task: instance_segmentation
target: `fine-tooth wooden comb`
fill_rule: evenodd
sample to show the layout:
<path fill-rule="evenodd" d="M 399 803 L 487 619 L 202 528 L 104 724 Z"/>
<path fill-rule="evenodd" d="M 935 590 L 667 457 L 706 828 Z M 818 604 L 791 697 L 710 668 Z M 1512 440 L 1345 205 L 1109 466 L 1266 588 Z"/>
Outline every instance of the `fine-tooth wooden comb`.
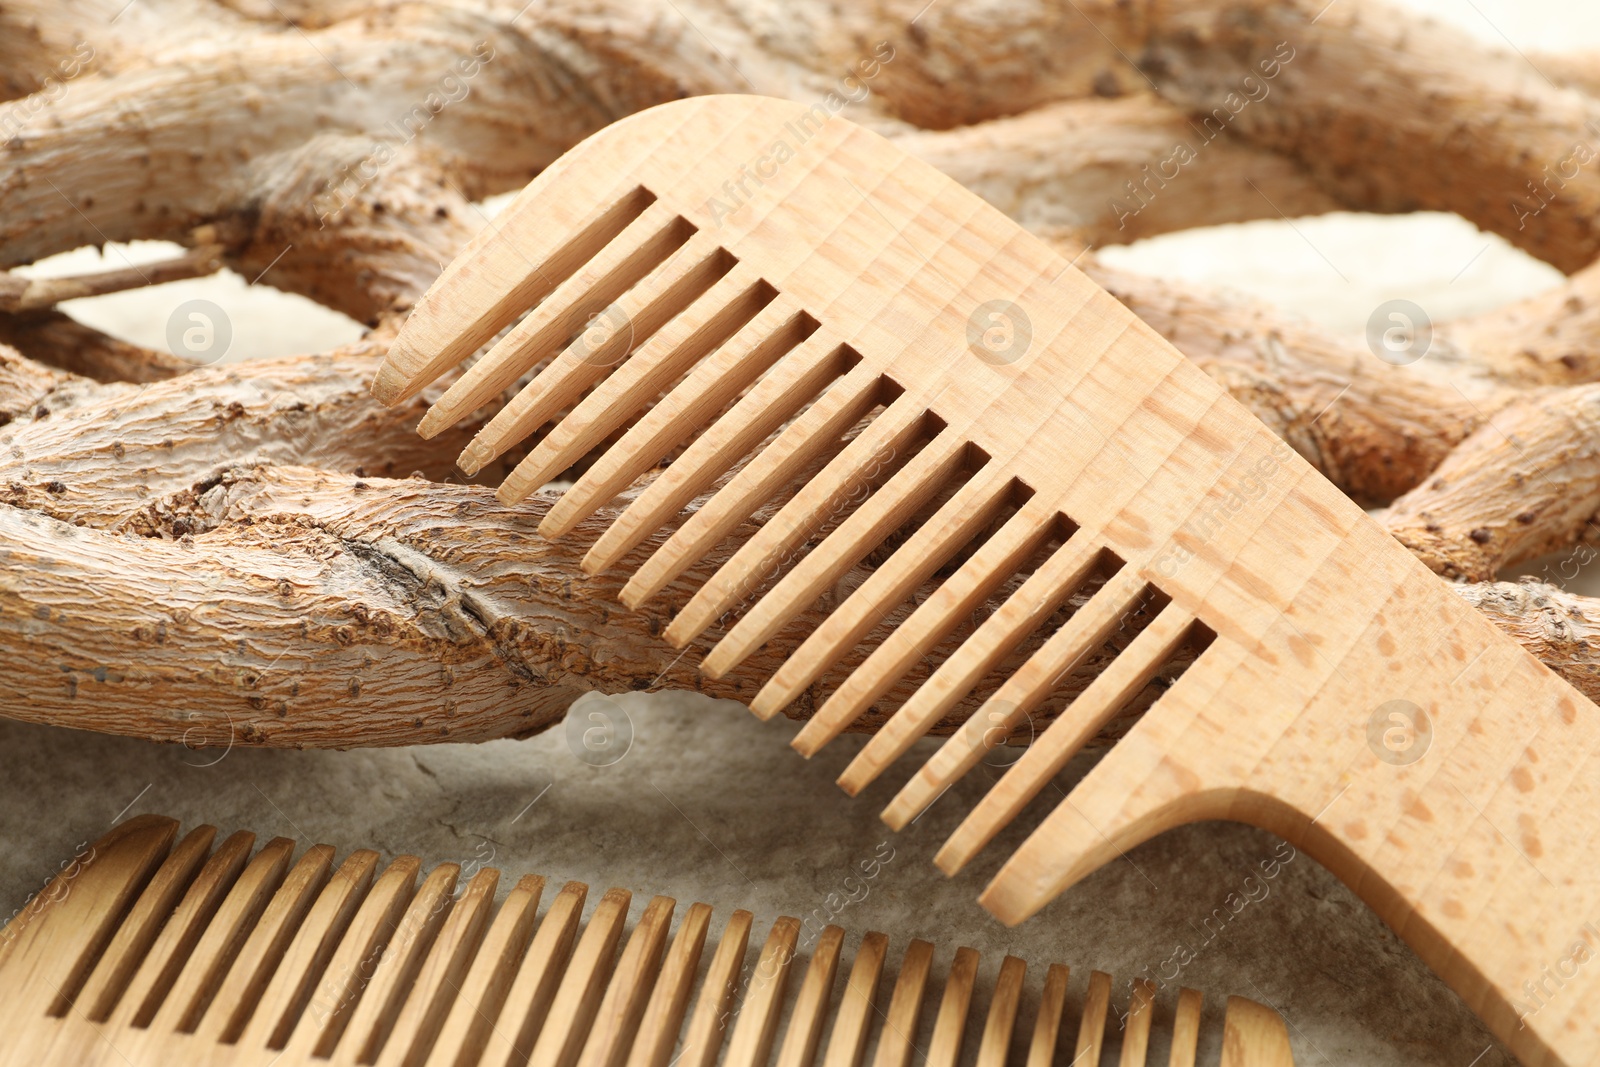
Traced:
<path fill-rule="evenodd" d="M 677 101 L 613 124 L 554 163 L 449 267 L 414 310 L 373 387 L 384 402 L 406 399 L 527 314 L 441 396 L 421 424 L 432 434 L 488 403 L 541 364 L 461 457 L 471 471 L 537 432 L 537 442 L 499 491 L 512 504 L 614 438 L 543 518 L 540 530 L 558 537 L 669 458 L 587 553 L 585 570 L 598 573 L 669 528 L 664 544 L 631 557 L 625 603 L 679 593 L 712 547 L 737 533 L 738 549 L 679 609 L 665 635 L 679 647 L 719 625 L 703 670 L 719 677 L 781 631 L 799 646 L 752 702 L 768 718 L 808 691 L 816 710 L 794 742 L 808 756 L 870 710 L 898 679 L 921 681 L 842 774 L 848 791 L 862 790 L 971 693 L 987 699 L 897 792 L 884 818 L 901 827 L 1014 732 L 1037 735 L 951 837 L 938 861 L 953 873 L 1043 791 L 1050 809 L 980 898 L 1002 920 L 1017 923 L 1104 862 L 1171 826 L 1207 818 L 1250 822 L 1298 844 L 1355 888 L 1526 1063 L 1600 1064 L 1600 964 L 1600 886 L 1590 859 L 1600 825 L 1600 711 L 1471 609 L 1210 378 L 1058 254 L 945 176 L 827 110 L 756 98 L 720 97 Z M 1056 798 L 1053 777 L 1107 722 L 1153 694 L 1159 699 L 1067 797 Z M 894 612 L 912 609 L 826 694 L 818 681 Z M 1110 660 L 1048 725 L 1031 721 L 1066 677 Z M 809 634 L 783 630 L 802 610 L 840 604 Z M 835 585 L 876 549 L 876 568 L 846 596 Z"/>
<path fill-rule="evenodd" d="M 382 869 L 375 851 L 357 850 L 336 866 L 331 846 L 311 846 L 293 863 L 294 842 L 278 837 L 254 851 L 255 836 L 241 830 L 214 847 L 215 828 L 199 826 L 178 840 L 176 820 L 146 814 L 126 821 L 74 860 L 0 932 L 0 1064 L 141 1067 L 179 1063 L 297 1067 L 314 1064 L 590 1067 L 750 1067 L 861 1067 L 929 1067 L 1092 1064 L 1119 1047 L 1121 1067 L 1151 1065 L 1150 1047 L 1168 1039 L 1168 1067 L 1193 1067 L 1202 1026 L 1200 994 L 1186 988 L 1164 997 L 1149 979 L 1136 979 L 1125 997 L 1098 971 L 1069 1003 L 1069 968 L 1049 966 L 1038 993 L 1024 991 L 1027 964 L 1007 955 L 994 982 L 979 981 L 979 954 L 963 947 L 950 959 L 925 940 L 908 943 L 890 990 L 879 988 L 890 948 L 884 934 L 864 934 L 844 971 L 846 933 L 836 925 L 809 929 L 793 916 L 776 919 L 757 953 L 752 913 L 733 909 L 714 924 L 712 907 L 698 902 L 677 915 L 674 900 L 656 895 L 629 927 L 630 892 L 611 888 L 584 917 L 588 886 L 570 881 L 539 910 L 546 881 L 531 875 L 518 879 L 495 910 L 500 871 L 482 867 L 459 887 L 460 866 L 445 863 L 421 878 L 418 858 L 402 855 Z M 1276 1011 L 1230 996 L 1221 1028 L 1222 1067 L 1293 1067 L 1285 1024 Z M 989 1003 L 982 1029 L 966 1040 L 975 991 Z M 1017 1026 L 1024 1005 L 1035 1020 L 1031 1032 Z M 1074 1047 L 1066 1017 L 1079 1018 Z"/>

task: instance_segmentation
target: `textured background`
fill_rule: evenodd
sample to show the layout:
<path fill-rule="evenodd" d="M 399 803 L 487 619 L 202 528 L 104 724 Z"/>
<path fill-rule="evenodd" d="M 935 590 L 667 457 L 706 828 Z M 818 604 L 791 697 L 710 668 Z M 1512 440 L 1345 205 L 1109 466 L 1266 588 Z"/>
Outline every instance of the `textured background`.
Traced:
<path fill-rule="evenodd" d="M 653 891 L 757 913 L 756 944 L 777 914 L 827 917 L 827 901 L 860 860 L 895 850 L 864 898 L 833 917 L 855 938 L 869 928 L 891 935 L 891 967 L 912 936 L 936 941 L 940 969 L 957 943 L 982 950 L 986 983 L 1007 951 L 1032 962 L 1031 991 L 1050 961 L 1073 965 L 1069 1018 L 1074 1018 L 1090 968 L 1115 974 L 1119 1001 L 1132 975 L 1157 972 L 1181 944 L 1196 954 L 1178 980 L 1207 993 L 1208 1017 L 1217 1024 L 1224 995 L 1234 991 L 1276 1006 L 1288 1018 L 1299 1064 L 1486 1066 L 1512 1062 L 1454 996 L 1354 896 L 1308 858 L 1290 861 L 1268 892 L 1209 940 L 1200 924 L 1279 846 L 1271 836 L 1237 825 L 1203 824 L 1167 834 L 1093 876 L 1019 930 L 1002 929 L 974 904 L 977 891 L 1033 823 L 1025 818 L 961 877 L 946 881 L 932 866 L 933 853 L 997 771 L 978 771 L 904 834 L 891 835 L 875 817 L 892 790 L 884 783 L 852 802 L 831 783 L 862 741 L 847 737 L 807 764 L 786 747 L 794 725 L 758 723 L 737 704 L 669 694 L 583 699 L 570 717 L 585 729 L 601 714 L 632 739 L 619 763 L 597 768 L 578 761 L 562 728 L 530 741 L 392 751 L 294 752 L 182 748 L 0 721 L 0 910 L 16 908 L 72 851 L 126 814 L 146 811 L 299 839 L 474 864 L 635 889 L 635 913 Z M 1504 303 L 1557 283 L 1558 274 L 1452 215 L 1388 218 L 1340 215 L 1192 231 L 1102 253 L 1120 266 L 1245 291 L 1355 336 L 1384 299 L 1412 298 L 1437 321 Z M 193 295 L 221 303 L 235 326 L 229 360 L 328 347 L 359 334 L 354 323 L 306 302 L 230 275 L 70 304 L 74 316 L 132 340 L 162 346 L 169 309 Z M 1554 0 L 1411 0 L 1416 6 L 1503 46 L 1528 52 L 1600 44 L 1600 11 Z M 39 268 L 65 273 L 97 267 L 98 253 L 84 249 Z M 107 267 L 168 254 L 167 248 L 134 246 L 107 253 Z M 1062 776 L 1063 790 L 1087 768 L 1081 760 Z"/>

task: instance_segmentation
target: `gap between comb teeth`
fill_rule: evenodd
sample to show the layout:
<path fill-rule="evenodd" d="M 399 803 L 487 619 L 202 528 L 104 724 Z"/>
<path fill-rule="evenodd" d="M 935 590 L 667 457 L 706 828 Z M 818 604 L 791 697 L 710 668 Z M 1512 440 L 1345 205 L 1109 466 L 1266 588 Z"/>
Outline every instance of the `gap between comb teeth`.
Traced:
<path fill-rule="evenodd" d="M 760 583 L 779 573 L 808 538 L 831 516 L 851 507 L 884 468 L 900 463 L 914 445 L 925 445 L 932 434 L 929 422 L 937 418 L 914 403 L 906 393 L 879 414 L 766 522 L 706 582 L 663 633 L 669 643 L 680 648 L 753 593 Z M 721 502 L 715 497 L 702 513 Z"/>
<path fill-rule="evenodd" d="M 521 205 L 514 205 L 496 226 L 487 229 L 467 247 L 417 303 L 386 356 L 372 385 L 372 395 L 388 407 L 411 398 L 446 371 L 478 350 L 522 313 L 533 307 L 599 252 L 655 202 L 654 193 L 637 185 L 613 202 L 595 210 L 569 231 L 570 236 L 538 264 L 530 260 L 520 231 L 529 223 Z M 554 227 L 547 213 L 532 223 L 539 231 L 533 243 Z M 488 307 L 472 309 L 486 294 L 499 294 Z M 462 309 L 471 317 L 462 321 Z"/>
<path fill-rule="evenodd" d="M 1149 594 L 1150 586 L 1137 580 L 1128 581 L 1124 575 L 1103 585 L 1030 656 L 939 749 L 902 788 L 883 814 L 886 824 L 901 829 L 1004 740 L 1050 695 L 1060 681 L 1107 641 Z"/>
<path fill-rule="evenodd" d="M 861 361 L 859 355 L 817 330 L 777 362 L 733 407 L 710 425 L 615 519 L 587 554 L 582 564 L 587 574 L 607 570 L 734 465 L 802 407 L 811 402 Z"/>
<path fill-rule="evenodd" d="M 737 265 L 646 341 L 624 357 L 569 413 L 559 420 L 504 481 L 502 488 L 507 495 L 519 496 L 538 488 L 589 452 L 701 358 L 722 345 L 776 297 L 776 291 L 747 268 Z M 542 522 L 539 531 L 549 537 Z"/>
<path fill-rule="evenodd" d="M 1059 525 L 1059 515 L 1033 495 L 994 533 L 859 665 L 827 699 L 790 744 L 808 759 L 865 712 L 868 706 L 923 659 L 927 654 L 1031 557 Z"/>
<path fill-rule="evenodd" d="M 699 233 L 657 269 L 616 301 L 614 315 L 621 319 L 578 335 L 557 357 L 514 396 L 471 441 L 457 462 L 463 470 L 473 474 L 518 442 L 524 440 L 582 395 L 583 391 L 607 375 L 610 366 L 653 335 L 663 325 L 709 289 L 736 265 L 733 257 Z M 498 495 L 503 502 L 514 503 L 522 497 L 507 501 L 508 489 L 503 485 Z"/>
<path fill-rule="evenodd" d="M 659 204 L 653 204 L 581 269 L 566 279 L 449 387 L 431 407 L 418 425 L 418 434 L 429 439 L 486 404 L 534 366 L 567 345 L 590 320 L 683 247 L 694 235 L 694 227 Z"/>
<path fill-rule="evenodd" d="M 1060 546 L 993 614 L 947 658 L 861 750 L 839 778 L 840 786 L 855 796 L 961 700 L 1011 651 L 1068 601 L 1095 569 L 1103 569 L 1114 557 L 1081 529 Z"/>
<path fill-rule="evenodd" d="M 1158 615 L 1061 714 L 992 787 L 937 853 L 935 863 L 949 875 L 960 869 L 1027 805 L 1101 727 L 1145 687 L 1190 635 L 1195 619 L 1175 603 L 1169 603 Z"/>
<path fill-rule="evenodd" d="M 804 556 L 771 590 L 759 599 L 705 658 L 701 670 L 716 679 L 732 669 L 803 610 L 932 499 L 968 461 L 973 447 L 952 429 L 946 427 L 913 456 L 892 477 Z M 976 459 L 981 463 L 988 459 L 980 454 Z"/>
<path fill-rule="evenodd" d="M 563 536 L 652 467 L 783 356 L 813 332 L 818 324 L 794 302 L 780 295 L 718 349 L 704 359 L 626 431 L 618 441 L 605 451 L 553 505 L 539 526 L 540 533 L 550 537 Z"/>
<path fill-rule="evenodd" d="M 905 602 L 907 598 L 993 519 L 1008 499 L 1026 491 L 996 458 L 971 475 L 925 523 L 879 567 L 794 651 L 752 701 L 751 710 L 761 719 L 768 719 L 788 705 L 850 648 L 854 646 L 895 607 Z"/>
<path fill-rule="evenodd" d="M 619 597 L 632 610 L 665 586 L 792 480 L 808 461 L 835 443 L 871 409 L 882 393 L 886 380 L 866 363 L 858 363 L 851 371 L 831 384 L 820 397 L 763 449 L 754 455 L 736 475 L 682 524 L 630 578 Z"/>

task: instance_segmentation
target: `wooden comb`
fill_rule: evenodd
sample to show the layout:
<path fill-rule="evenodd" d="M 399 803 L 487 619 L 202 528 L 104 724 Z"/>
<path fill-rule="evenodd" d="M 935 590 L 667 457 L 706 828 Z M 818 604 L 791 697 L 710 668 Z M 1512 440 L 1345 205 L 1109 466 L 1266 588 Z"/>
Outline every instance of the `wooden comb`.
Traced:
<path fill-rule="evenodd" d="M 1600 885 L 1590 857 L 1600 823 L 1600 711 L 1484 620 L 1206 375 L 1054 251 L 944 176 L 825 109 L 757 98 L 717 97 L 670 103 L 612 125 L 550 166 L 443 274 L 413 312 L 373 387 L 387 403 L 405 399 L 527 314 L 433 404 L 420 429 L 434 434 L 541 366 L 462 454 L 469 472 L 538 431 L 537 443 L 499 490 L 513 504 L 599 445 L 612 442 L 542 518 L 541 531 L 557 537 L 671 456 L 587 553 L 586 570 L 607 569 L 674 522 L 670 537 L 630 557 L 625 603 L 678 594 L 711 548 L 737 532 L 737 551 L 689 596 L 665 633 L 679 647 L 719 627 L 702 669 L 721 676 L 807 608 L 839 602 L 754 697 L 755 713 L 770 717 L 807 691 L 817 710 L 793 743 L 814 754 L 906 675 L 922 682 L 846 768 L 840 783 L 860 791 L 971 693 L 986 700 L 902 786 L 884 816 L 899 828 L 1015 732 L 1037 735 L 948 841 L 937 861 L 953 873 L 1040 794 L 1080 746 L 1138 700 L 1159 699 L 1007 860 L 980 900 L 1003 921 L 1017 923 L 1105 861 L 1177 823 L 1226 817 L 1271 830 L 1303 848 L 1347 881 L 1527 1063 L 1600 1064 L 1600 964 Z M 830 693 L 814 691 L 823 674 L 908 603 L 912 609 Z M 1072 673 L 1104 665 L 1060 715 L 1035 730 L 1031 717 Z M 834 585 L 876 550 L 870 577 L 845 594 Z"/>
<path fill-rule="evenodd" d="M 358 849 L 336 867 L 332 847 L 317 844 L 293 861 L 293 842 L 277 837 L 253 852 L 254 834 L 237 832 L 214 847 L 215 827 L 201 825 L 177 840 L 177 821 L 147 814 L 126 821 L 76 858 L 0 932 L 0 1011 L 6 1034 L 0 1065 L 335 1064 L 580 1067 L 751 1067 L 775 1062 L 782 1067 L 851 1066 L 908 1067 L 913 1055 L 930 1066 L 1066 1063 L 1067 967 L 1051 965 L 1037 998 L 1024 994 L 1026 964 L 1008 955 L 1000 966 L 973 1062 L 961 1054 L 980 961 L 973 949 L 959 948 L 940 979 L 933 966 L 939 950 L 924 940 L 909 942 L 887 1000 L 877 992 L 890 945 L 884 934 L 868 933 L 858 941 L 843 989 L 835 990 L 846 935 L 837 925 L 806 933 L 794 917 L 777 918 L 755 959 L 748 961 L 753 915 L 733 909 L 714 935 L 711 906 L 695 903 L 673 924 L 675 901 L 656 895 L 629 929 L 630 892 L 611 888 L 583 920 L 588 886 L 569 881 L 539 914 L 544 878 L 521 877 L 495 910 L 499 870 L 479 868 L 458 891 L 459 865 L 443 863 L 418 882 L 419 859 L 403 855 L 381 869 L 376 852 Z M 1145 978 L 1114 1008 L 1111 976 L 1094 971 L 1082 999 L 1073 1063 L 1100 1064 L 1102 1048 L 1120 1044 L 1121 1067 L 1146 1065 L 1157 1016 L 1170 1039 L 1170 1067 L 1193 1067 L 1201 1026 L 1201 994 L 1183 988 L 1169 1010 Z M 1223 1067 L 1292 1067 L 1286 1028 L 1277 1012 L 1242 998 L 1229 998 L 1221 1042 Z M 1017 1017 L 1024 1002 L 1037 1003 L 1031 1039 L 1021 1055 Z M 934 1012 L 927 1048 L 917 1047 L 925 1007 Z M 1112 1010 L 1125 1020 L 1119 1037 L 1105 1026 Z"/>

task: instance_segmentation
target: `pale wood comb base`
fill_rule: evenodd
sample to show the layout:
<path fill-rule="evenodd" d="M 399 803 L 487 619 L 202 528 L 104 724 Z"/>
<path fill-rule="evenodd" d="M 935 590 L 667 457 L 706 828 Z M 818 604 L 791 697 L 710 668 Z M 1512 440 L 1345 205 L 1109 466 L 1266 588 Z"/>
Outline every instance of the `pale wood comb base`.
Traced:
<path fill-rule="evenodd" d="M 403 855 L 382 868 L 374 851 L 358 850 L 336 865 L 333 848 L 315 845 L 294 862 L 292 842 L 278 837 L 254 851 L 254 834 L 235 833 L 213 849 L 214 827 L 200 826 L 178 840 L 176 820 L 144 814 L 123 823 L 74 860 L 0 935 L 0 1064 L 145 1067 L 178 1063 L 296 1067 L 313 1064 L 581 1067 L 812 1067 L 910 1067 L 1094 1064 L 1120 1043 L 1120 1067 L 1155 1067 L 1147 1052 L 1152 1036 L 1169 1038 L 1168 1067 L 1193 1067 L 1201 1025 L 1201 995 L 1190 989 L 1159 997 L 1148 979 L 1116 997 L 1108 974 L 1092 973 L 1072 1028 L 1067 967 L 1050 966 L 1037 997 L 1025 991 L 1025 962 L 1008 955 L 991 990 L 978 980 L 978 953 L 960 948 L 951 959 L 926 941 L 909 942 L 890 989 L 879 989 L 890 949 L 884 934 L 866 933 L 846 966 L 844 930 L 780 916 L 757 951 L 752 914 L 736 909 L 714 923 L 712 907 L 695 903 L 674 920 L 675 901 L 657 895 L 629 925 L 630 892 L 611 888 L 583 920 L 588 887 L 575 881 L 547 894 L 544 878 L 522 876 L 495 909 L 499 870 L 480 868 L 458 890 L 459 866 L 442 864 L 417 883 L 421 863 Z M 1221 1067 L 1293 1067 L 1285 1025 L 1275 1011 L 1231 997 L 1223 1024 Z M 970 1009 L 987 999 L 985 1018 Z"/>

